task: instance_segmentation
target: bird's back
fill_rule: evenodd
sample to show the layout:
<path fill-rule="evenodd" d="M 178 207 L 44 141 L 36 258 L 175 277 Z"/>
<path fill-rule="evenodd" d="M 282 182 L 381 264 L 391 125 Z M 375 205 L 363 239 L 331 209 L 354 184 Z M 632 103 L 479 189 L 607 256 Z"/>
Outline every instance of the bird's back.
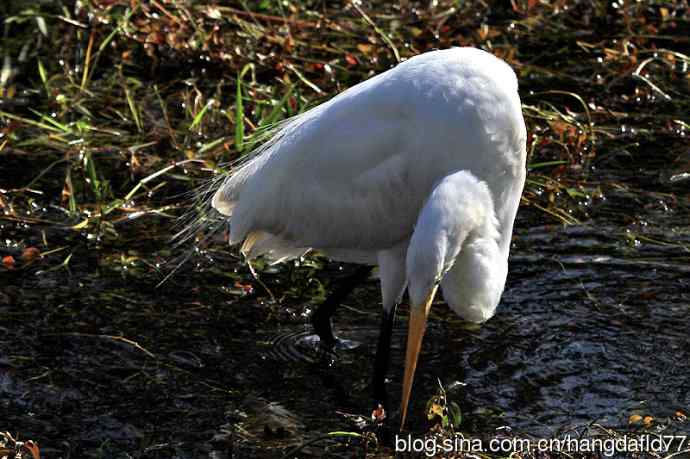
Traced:
<path fill-rule="evenodd" d="M 223 185 L 214 199 L 214 206 L 231 217 L 231 243 L 239 243 L 252 233 L 272 238 L 278 246 L 358 251 L 381 250 L 402 242 L 410 237 L 419 212 L 435 183 L 453 171 L 468 170 L 488 184 L 493 194 L 499 219 L 503 212 L 511 227 L 518 202 L 505 202 L 524 181 L 526 134 L 519 101 L 515 74 L 504 62 L 485 52 L 471 48 L 455 48 L 419 55 L 338 95 L 329 101 L 289 121 L 258 155 L 239 168 Z"/>

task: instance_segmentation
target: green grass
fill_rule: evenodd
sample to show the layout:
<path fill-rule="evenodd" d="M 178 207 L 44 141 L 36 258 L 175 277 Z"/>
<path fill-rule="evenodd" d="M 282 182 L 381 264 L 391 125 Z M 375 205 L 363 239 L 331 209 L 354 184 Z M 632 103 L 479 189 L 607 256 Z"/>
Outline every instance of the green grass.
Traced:
<path fill-rule="evenodd" d="M 296 113 L 398 61 L 429 48 L 468 44 L 481 46 L 508 60 L 518 72 L 529 131 L 530 178 L 524 202 L 565 224 L 587 219 L 586 210 L 577 205 L 577 198 L 599 194 L 602 187 L 587 185 L 587 177 L 598 153 L 627 138 L 618 128 L 625 119 L 641 133 L 666 137 L 662 124 L 670 122 L 685 127 L 684 112 L 687 108 L 687 56 L 681 52 L 687 17 L 671 17 L 680 6 L 630 6 L 626 11 L 607 11 L 603 4 L 572 6 L 597 20 L 612 23 L 596 40 L 573 35 L 579 13 L 549 4 L 516 3 L 512 9 L 497 9 L 494 24 L 460 15 L 455 2 L 442 2 L 434 8 L 417 10 L 351 5 L 343 10 L 310 9 L 309 3 L 291 2 L 286 7 L 264 1 L 256 11 L 241 3 L 237 7 L 178 2 L 173 4 L 113 2 L 102 8 L 92 3 L 77 15 L 59 3 L 37 9 L 24 2 L 9 8 L 5 28 L 15 36 L 3 49 L 13 76 L 5 80 L 1 92 L 8 103 L 0 113 L 7 134 L 0 145 L 5 156 L 41 148 L 41 156 L 63 159 L 65 198 L 58 201 L 54 194 L 45 198 L 67 208 L 72 216 L 89 211 L 88 227 L 97 228 L 100 220 L 118 219 L 132 210 L 132 188 L 146 192 L 133 202 L 138 211 L 153 212 L 167 197 L 204 179 L 204 172 L 245 153 L 257 144 L 251 140 L 256 130 Z M 660 99 L 642 112 L 630 102 L 630 97 Z M 195 158 L 200 168 L 180 170 L 167 164 Z M 110 180 L 115 169 L 122 169 L 122 159 L 130 169 L 129 179 Z M 464 9 L 479 16 L 489 10 L 480 3 L 466 3 Z M 38 169 L 31 185 L 40 187 L 49 178 Z M 4 198 L 18 204 L 27 196 L 15 191 Z M 653 24 L 658 34 L 632 34 L 630 30 L 647 30 Z M 156 183 L 141 181 L 160 169 Z M 23 103 L 21 93 L 29 94 L 33 103 Z M 60 52 L 66 42 L 72 52 Z M 23 190 L 22 183 L 13 183 L 13 188 Z M 84 13 L 93 16 L 88 25 Z"/>

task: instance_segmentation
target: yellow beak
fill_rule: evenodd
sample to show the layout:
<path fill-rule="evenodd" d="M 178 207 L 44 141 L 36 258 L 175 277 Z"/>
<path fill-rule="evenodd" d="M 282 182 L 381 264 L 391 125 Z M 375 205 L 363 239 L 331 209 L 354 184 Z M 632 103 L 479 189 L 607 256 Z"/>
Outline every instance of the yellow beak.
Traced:
<path fill-rule="evenodd" d="M 429 313 L 437 288 L 435 286 L 431 291 L 423 305 L 411 305 L 409 319 L 405 366 L 401 407 L 402 416 L 400 430 L 402 431 L 404 427 L 411 390 L 418 359 Z"/>

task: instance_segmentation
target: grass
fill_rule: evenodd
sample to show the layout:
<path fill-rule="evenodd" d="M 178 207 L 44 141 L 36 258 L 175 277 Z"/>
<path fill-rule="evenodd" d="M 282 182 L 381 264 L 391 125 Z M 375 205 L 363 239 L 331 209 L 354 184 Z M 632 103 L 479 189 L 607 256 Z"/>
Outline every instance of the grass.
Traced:
<path fill-rule="evenodd" d="M 50 169 L 63 169 L 63 193 L 59 201 L 52 192 L 48 201 L 69 209 L 69 215 L 92 229 L 101 228 L 131 212 L 155 212 L 174 195 L 205 178 L 208 172 L 252 149 L 254 131 L 300 111 L 394 63 L 429 48 L 470 44 L 483 47 L 508 60 L 518 72 L 529 131 L 530 178 L 524 202 L 566 225 L 588 218 L 578 199 L 600 196 L 602 187 L 589 187 L 586 179 L 599 151 L 606 151 L 629 136 L 618 128 L 628 120 L 634 133 L 669 138 L 659 124 L 672 123 L 685 131 L 688 57 L 680 51 L 687 22 L 680 6 L 634 6 L 611 12 L 601 5 L 515 3 L 511 9 L 492 9 L 493 24 L 481 2 L 465 4 L 473 19 L 458 14 L 455 3 L 449 2 L 425 9 L 372 8 L 349 2 L 343 10 L 311 9 L 307 3 L 291 3 L 286 7 L 265 2 L 255 11 L 242 4 L 236 7 L 177 2 L 172 4 L 115 2 L 89 4 L 77 13 L 57 4 L 39 9 L 20 3 L 12 7 L 4 29 L 16 37 L 4 49 L 8 77 L 3 80 L 4 109 L 0 113 L 4 126 L 3 154 L 17 157 L 41 149 L 40 157 L 50 161 L 29 180 L 2 192 L 14 209 L 25 200 L 28 186 L 56 185 Z M 592 32 L 577 39 L 572 32 L 578 14 L 590 17 Z M 597 37 L 596 22 L 611 21 L 611 28 Z M 656 34 L 629 35 L 628 30 L 656 30 Z M 140 181 L 161 169 L 155 183 Z M 198 159 L 184 169 L 167 166 Z M 129 178 L 114 173 L 129 167 Z M 648 104 L 649 112 L 630 111 Z M 132 196 L 133 188 L 144 193 Z"/>
<path fill-rule="evenodd" d="M 663 199 L 686 211 L 690 205 L 678 190 L 690 168 L 687 150 L 690 120 L 690 59 L 687 54 L 690 31 L 690 14 L 684 2 L 598 2 L 517 0 L 510 2 L 345 2 L 339 5 L 312 1 L 211 2 L 102 0 L 87 2 L 33 2 L 16 0 L 0 6 L 4 19 L 0 84 L 0 224 L 23 236 L 3 249 L 18 260 L 11 268 L 46 275 L 56 270 L 70 270 L 80 256 L 105 246 L 125 247 L 123 255 L 105 260 L 122 272 L 155 272 L 160 280 L 166 273 L 162 262 L 137 255 L 138 244 L 166 244 L 178 218 L 196 204 L 184 197 L 223 172 L 220 165 L 232 162 L 258 146 L 266 129 L 409 57 L 429 49 L 463 45 L 479 46 L 507 60 L 518 74 L 528 132 L 528 179 L 522 205 L 547 222 L 566 225 L 586 223 L 610 195 L 623 194 Z M 280 274 L 292 287 L 271 285 L 279 299 L 323 295 L 323 286 L 315 278 L 323 262 L 307 261 L 302 275 L 287 267 Z M 662 189 L 643 190 L 630 164 L 645 172 L 671 165 L 677 178 Z M 193 253 L 193 261 L 226 251 L 223 241 L 209 240 Z M 652 244 L 682 245 L 639 234 L 623 233 L 621 237 Z M 17 254 L 31 245 L 41 246 L 39 260 L 25 261 Z M 210 269 L 223 278 L 239 283 L 242 276 Z M 620 172 L 605 178 L 596 172 L 603 168 Z M 334 431 L 332 437 L 352 435 Z"/>

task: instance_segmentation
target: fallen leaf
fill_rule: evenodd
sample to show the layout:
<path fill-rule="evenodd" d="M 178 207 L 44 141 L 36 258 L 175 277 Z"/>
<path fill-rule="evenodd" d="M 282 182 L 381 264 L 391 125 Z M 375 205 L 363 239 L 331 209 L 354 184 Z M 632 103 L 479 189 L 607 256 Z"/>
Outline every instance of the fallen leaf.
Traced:
<path fill-rule="evenodd" d="M 4 266 L 8 269 L 13 269 L 16 262 L 15 261 L 14 257 L 10 255 L 3 257 L 2 262 Z"/>
<path fill-rule="evenodd" d="M 478 32 L 478 34 L 481 40 L 486 40 L 487 37 L 489 33 L 489 26 L 486 24 L 482 24 L 479 29 Z"/>
<path fill-rule="evenodd" d="M 385 419 L 386 418 L 386 414 L 384 408 L 381 404 L 378 404 L 377 408 L 372 411 L 371 417 L 372 421 L 378 424 L 382 423 Z"/>
<path fill-rule="evenodd" d="M 361 43 L 357 45 L 358 50 L 364 54 L 366 55 L 370 54 L 373 48 L 372 45 L 368 44 L 363 44 Z"/>
<path fill-rule="evenodd" d="M 33 459 L 40 459 L 40 452 L 38 446 L 39 445 L 31 440 L 27 440 L 23 445 L 23 447 L 27 449 L 31 454 Z"/>
<path fill-rule="evenodd" d="M 637 424 L 641 422 L 643 418 L 642 417 L 642 416 L 635 414 L 636 415 L 631 415 L 629 418 L 629 424 Z"/>
<path fill-rule="evenodd" d="M 428 411 L 428 419 L 432 419 L 436 416 L 443 417 L 443 412 L 444 408 L 440 404 L 434 403 L 432 403 Z"/>
<path fill-rule="evenodd" d="M 208 6 L 206 12 L 207 16 L 213 19 L 219 20 L 222 19 L 222 14 L 218 8 L 212 6 Z"/>
<path fill-rule="evenodd" d="M 237 288 L 241 289 L 244 295 L 250 295 L 254 292 L 253 287 L 251 284 L 244 284 L 238 281 L 234 283 L 234 287 Z"/>
<path fill-rule="evenodd" d="M 146 43 L 158 44 L 159 45 L 165 43 L 165 36 L 161 33 L 157 31 L 152 31 L 154 32 L 149 33 L 145 39 Z"/>
<path fill-rule="evenodd" d="M 28 262 L 32 261 L 40 256 L 40 250 L 35 247 L 26 247 L 23 251 L 21 257 L 22 261 Z"/>

